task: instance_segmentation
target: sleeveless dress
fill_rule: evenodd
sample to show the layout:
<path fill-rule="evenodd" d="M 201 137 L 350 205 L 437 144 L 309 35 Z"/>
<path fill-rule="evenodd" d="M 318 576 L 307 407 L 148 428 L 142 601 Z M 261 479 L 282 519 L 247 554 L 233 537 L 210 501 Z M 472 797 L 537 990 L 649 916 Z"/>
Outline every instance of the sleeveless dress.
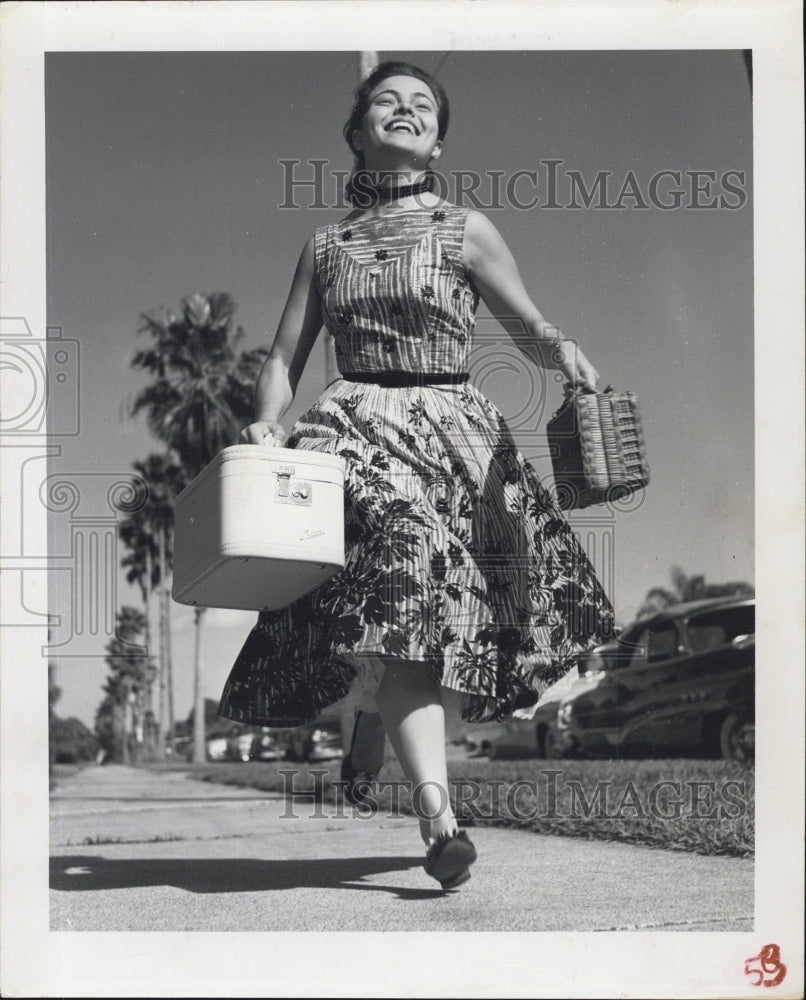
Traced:
<path fill-rule="evenodd" d="M 237 721 L 278 726 L 307 723 L 347 694 L 365 661 L 389 656 L 430 663 L 442 685 L 463 693 L 464 717 L 472 723 L 507 718 L 518 708 L 535 705 L 540 695 L 571 671 L 581 653 L 613 636 L 613 611 L 580 544 L 550 494 L 518 450 L 499 410 L 469 383 L 394 387 L 337 379 L 295 424 L 285 447 L 328 452 L 345 458 L 345 568 L 321 587 L 282 610 L 261 613 L 233 666 L 222 696 L 218 714 Z M 403 371 L 433 374 L 466 372 L 478 298 L 463 264 L 462 248 L 467 209 L 450 205 L 436 211 L 412 210 L 388 219 L 345 220 L 315 231 L 315 272 L 326 328 L 332 334 L 340 373 Z"/>

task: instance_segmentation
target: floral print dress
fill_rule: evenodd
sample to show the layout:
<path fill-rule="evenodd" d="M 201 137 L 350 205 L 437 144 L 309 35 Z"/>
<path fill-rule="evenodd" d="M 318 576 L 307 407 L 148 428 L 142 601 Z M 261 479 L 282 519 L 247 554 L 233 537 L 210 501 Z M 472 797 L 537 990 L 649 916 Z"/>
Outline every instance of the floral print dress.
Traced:
<path fill-rule="evenodd" d="M 441 684 L 464 694 L 464 717 L 473 723 L 509 717 L 517 708 L 535 704 L 544 691 L 571 671 L 581 653 L 613 636 L 613 612 L 585 554 L 558 507 L 516 447 L 501 412 L 469 383 L 393 387 L 336 379 L 292 428 L 286 447 L 339 454 L 346 462 L 345 500 L 346 562 L 344 569 L 318 589 L 281 610 L 261 613 L 237 658 L 223 692 L 218 714 L 238 721 L 266 725 L 295 725 L 310 721 L 349 692 L 365 658 L 393 657 L 430 663 Z M 326 328 L 332 333 L 341 374 L 398 370 L 431 374 L 466 372 L 478 298 L 463 264 L 462 246 L 467 209 L 451 206 L 438 211 L 412 210 L 388 219 L 347 220 L 316 230 L 315 271 Z"/>

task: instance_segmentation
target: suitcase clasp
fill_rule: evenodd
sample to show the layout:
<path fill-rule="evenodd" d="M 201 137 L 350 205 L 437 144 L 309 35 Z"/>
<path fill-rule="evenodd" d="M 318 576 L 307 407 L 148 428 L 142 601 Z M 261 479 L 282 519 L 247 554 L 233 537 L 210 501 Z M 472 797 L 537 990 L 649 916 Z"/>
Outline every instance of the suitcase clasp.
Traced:
<path fill-rule="evenodd" d="M 278 482 L 277 495 L 279 497 L 287 498 L 289 494 L 290 478 L 295 470 L 294 466 L 287 465 L 278 467 L 276 473 Z"/>
<path fill-rule="evenodd" d="M 305 506 L 311 506 L 312 500 L 312 483 L 295 479 L 292 486 L 291 477 L 295 471 L 294 466 L 281 466 L 277 471 L 277 490 L 275 496 L 276 501 L 282 503 L 288 503 Z"/>

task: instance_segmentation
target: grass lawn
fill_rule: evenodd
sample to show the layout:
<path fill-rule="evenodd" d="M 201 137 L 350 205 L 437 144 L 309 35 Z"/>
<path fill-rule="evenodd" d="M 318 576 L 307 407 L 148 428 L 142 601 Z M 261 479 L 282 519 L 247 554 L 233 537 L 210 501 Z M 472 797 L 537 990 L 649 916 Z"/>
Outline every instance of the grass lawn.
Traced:
<path fill-rule="evenodd" d="M 467 826 L 493 825 L 532 830 L 539 833 L 616 841 L 714 855 L 751 857 L 754 849 L 754 770 L 733 762 L 695 759 L 585 761 L 491 760 L 484 758 L 462 758 L 449 761 L 452 795 L 460 822 Z M 349 816 L 353 807 L 343 801 L 339 780 L 339 761 L 311 765 L 288 762 L 182 765 L 198 780 L 245 786 L 287 795 L 292 790 L 316 790 L 318 799 Z M 396 760 L 388 760 L 372 793 L 378 814 L 412 813 L 411 794 Z M 322 772 L 315 783 L 310 772 Z"/>
<path fill-rule="evenodd" d="M 71 776 L 81 770 L 87 762 L 70 764 L 52 763 L 49 766 L 49 790 L 52 794 L 56 789 L 60 780 Z"/>

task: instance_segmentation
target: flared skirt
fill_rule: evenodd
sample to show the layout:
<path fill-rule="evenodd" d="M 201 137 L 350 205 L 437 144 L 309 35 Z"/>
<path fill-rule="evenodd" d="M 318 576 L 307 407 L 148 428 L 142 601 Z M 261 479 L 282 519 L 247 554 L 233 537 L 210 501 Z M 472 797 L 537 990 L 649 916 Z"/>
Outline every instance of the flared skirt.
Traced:
<path fill-rule="evenodd" d="M 339 379 L 295 425 L 285 446 L 340 455 L 345 461 L 345 568 L 321 587 L 282 610 L 261 613 L 233 667 L 222 696 L 218 714 L 234 720 L 263 725 L 297 725 L 311 720 L 350 691 L 362 655 L 428 662 L 442 685 L 464 694 L 465 716 L 471 723 L 506 718 L 516 709 L 533 704 L 575 666 L 581 654 L 613 636 L 613 610 L 582 547 L 551 495 L 519 451 L 499 409 L 470 384 L 391 388 Z"/>

